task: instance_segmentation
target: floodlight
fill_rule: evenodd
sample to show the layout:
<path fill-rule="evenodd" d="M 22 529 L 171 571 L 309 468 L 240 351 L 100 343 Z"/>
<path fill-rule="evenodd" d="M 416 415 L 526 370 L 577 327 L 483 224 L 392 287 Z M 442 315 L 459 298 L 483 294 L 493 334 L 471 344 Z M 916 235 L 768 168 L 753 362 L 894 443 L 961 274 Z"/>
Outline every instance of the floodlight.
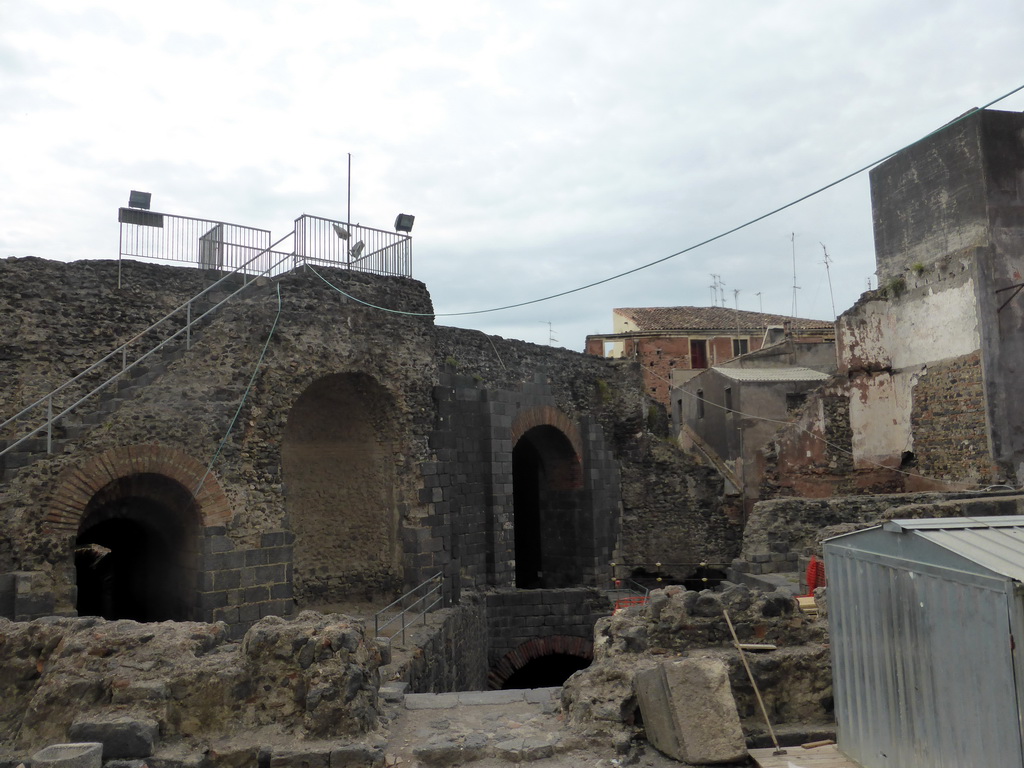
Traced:
<path fill-rule="evenodd" d="M 349 231 L 337 224 L 332 224 L 333 229 L 336 234 L 340 239 L 344 240 L 348 240 L 350 236 Z"/>
<path fill-rule="evenodd" d="M 143 209 L 149 209 L 151 205 L 151 193 L 132 190 L 130 194 L 128 206 L 132 208 Z"/>
<path fill-rule="evenodd" d="M 396 217 L 394 225 L 396 232 L 411 232 L 415 217 L 412 215 L 401 213 Z"/>
<path fill-rule="evenodd" d="M 355 243 L 352 247 L 350 253 L 350 258 L 354 259 L 358 259 L 365 247 L 364 241 L 360 240 Z"/>

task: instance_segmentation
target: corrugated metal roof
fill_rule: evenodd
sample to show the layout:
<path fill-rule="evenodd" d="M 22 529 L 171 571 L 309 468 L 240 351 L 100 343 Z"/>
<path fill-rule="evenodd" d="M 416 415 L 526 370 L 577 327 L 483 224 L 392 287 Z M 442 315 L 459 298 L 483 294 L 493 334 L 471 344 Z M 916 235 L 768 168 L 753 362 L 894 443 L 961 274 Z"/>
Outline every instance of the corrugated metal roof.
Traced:
<path fill-rule="evenodd" d="M 806 367 L 792 366 L 773 368 L 743 368 L 723 367 L 715 366 L 714 370 L 726 377 L 735 381 L 756 382 L 799 382 L 828 380 L 829 375 Z"/>
<path fill-rule="evenodd" d="M 993 572 L 1024 583 L 1024 516 L 994 516 L 982 518 L 951 518 L 896 520 L 884 524 L 883 529 L 894 533 L 911 532 L 932 543 L 969 560 Z"/>
<path fill-rule="evenodd" d="M 680 306 L 668 307 L 614 308 L 614 312 L 630 320 L 642 331 L 719 330 L 763 331 L 766 326 L 780 326 L 789 322 L 794 330 L 809 329 L 834 329 L 833 322 L 741 310 L 729 309 L 725 307 L 704 307 Z"/>

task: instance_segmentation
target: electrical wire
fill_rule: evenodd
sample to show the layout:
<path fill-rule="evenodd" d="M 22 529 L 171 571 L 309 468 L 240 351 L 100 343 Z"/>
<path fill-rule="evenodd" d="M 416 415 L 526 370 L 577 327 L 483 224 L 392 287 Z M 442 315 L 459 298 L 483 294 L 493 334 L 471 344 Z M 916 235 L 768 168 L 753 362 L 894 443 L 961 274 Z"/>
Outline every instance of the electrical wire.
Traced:
<path fill-rule="evenodd" d="M 539 298 L 491 308 L 459 312 L 437 313 L 423 313 L 402 311 L 373 304 L 359 299 L 343 291 L 307 265 L 318 277 L 345 297 L 370 308 L 401 315 L 428 317 L 456 317 L 490 313 L 519 308 L 559 298 L 617 280 L 665 262 L 703 247 L 749 227 L 797 205 L 867 171 L 936 134 L 951 127 L 1023 90 L 1023 84 L 980 107 L 973 108 L 962 115 L 916 140 L 868 164 L 794 200 L 732 228 L 668 255 L 614 275 L 580 286 Z"/>
<path fill-rule="evenodd" d="M 248 397 L 264 360 L 271 341 L 276 331 L 282 312 L 282 304 L 280 286 L 279 281 L 276 285 L 277 305 L 277 312 L 271 328 L 248 383 L 233 417 L 210 462 L 203 476 L 199 481 L 193 492 L 193 496 L 198 496 L 207 478 L 211 473 L 216 462 L 231 434 Z"/>

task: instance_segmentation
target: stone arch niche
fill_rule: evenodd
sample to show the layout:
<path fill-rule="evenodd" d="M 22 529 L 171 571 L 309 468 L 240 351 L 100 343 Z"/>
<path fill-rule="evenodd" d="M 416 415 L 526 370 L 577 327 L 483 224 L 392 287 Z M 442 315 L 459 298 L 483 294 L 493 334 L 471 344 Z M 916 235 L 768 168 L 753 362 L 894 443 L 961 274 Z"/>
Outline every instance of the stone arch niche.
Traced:
<path fill-rule="evenodd" d="M 396 447 L 395 404 L 389 393 L 370 376 L 358 372 L 327 376 L 311 384 L 296 401 L 289 414 L 282 446 L 282 457 L 286 510 L 294 536 L 294 595 L 302 608 L 326 608 L 333 605 L 393 596 L 402 583 L 396 500 Z"/>
<path fill-rule="evenodd" d="M 515 443 L 512 454 L 513 476 L 513 516 L 516 586 L 523 589 L 568 587 L 581 584 L 585 564 L 581 560 L 580 540 L 584 537 L 584 496 L 581 459 L 576 446 L 563 431 L 548 423 L 528 428 Z"/>
<path fill-rule="evenodd" d="M 107 619 L 130 619 L 144 622 L 192 620 L 196 590 L 197 537 L 199 516 L 196 502 L 190 491 L 175 480 L 156 473 L 136 473 L 110 482 L 94 495 L 83 513 L 75 543 L 77 610 L 80 616 L 100 616 Z"/>
<path fill-rule="evenodd" d="M 67 470 L 57 486 L 44 519 L 44 531 L 74 540 L 75 606 L 80 615 L 96 615 L 111 619 L 127 618 L 141 621 L 198 620 L 198 540 L 203 526 L 222 526 L 231 519 L 231 507 L 214 473 L 208 474 L 204 465 L 178 450 L 156 445 L 132 445 L 109 450 Z"/>

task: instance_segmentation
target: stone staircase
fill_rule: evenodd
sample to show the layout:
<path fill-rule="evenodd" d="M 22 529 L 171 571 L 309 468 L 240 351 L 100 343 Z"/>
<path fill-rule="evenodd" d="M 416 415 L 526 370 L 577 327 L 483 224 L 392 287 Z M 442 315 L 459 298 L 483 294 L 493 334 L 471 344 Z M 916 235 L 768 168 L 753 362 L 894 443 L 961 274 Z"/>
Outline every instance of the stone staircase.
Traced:
<path fill-rule="evenodd" d="M 23 468 L 49 456 L 66 454 L 74 451 L 79 440 L 164 374 L 172 364 L 185 356 L 188 352 L 184 334 L 128 370 L 59 423 L 55 421 L 48 453 L 46 433 L 41 431 L 0 456 L 0 484 L 10 483 Z M 214 290 L 210 291 L 195 299 L 192 310 L 193 317 L 198 317 L 226 299 L 244 283 L 241 275 L 226 280 Z M 242 295 L 252 296 L 257 290 L 265 290 L 270 283 L 250 279 Z M 193 322 L 191 336 L 193 343 L 211 322 L 212 315 L 199 323 Z M 21 437 L 0 438 L 0 451 L 7 449 Z M 26 424 L 21 431 L 22 436 L 32 425 Z M 86 393 L 82 391 L 74 399 Z"/>

